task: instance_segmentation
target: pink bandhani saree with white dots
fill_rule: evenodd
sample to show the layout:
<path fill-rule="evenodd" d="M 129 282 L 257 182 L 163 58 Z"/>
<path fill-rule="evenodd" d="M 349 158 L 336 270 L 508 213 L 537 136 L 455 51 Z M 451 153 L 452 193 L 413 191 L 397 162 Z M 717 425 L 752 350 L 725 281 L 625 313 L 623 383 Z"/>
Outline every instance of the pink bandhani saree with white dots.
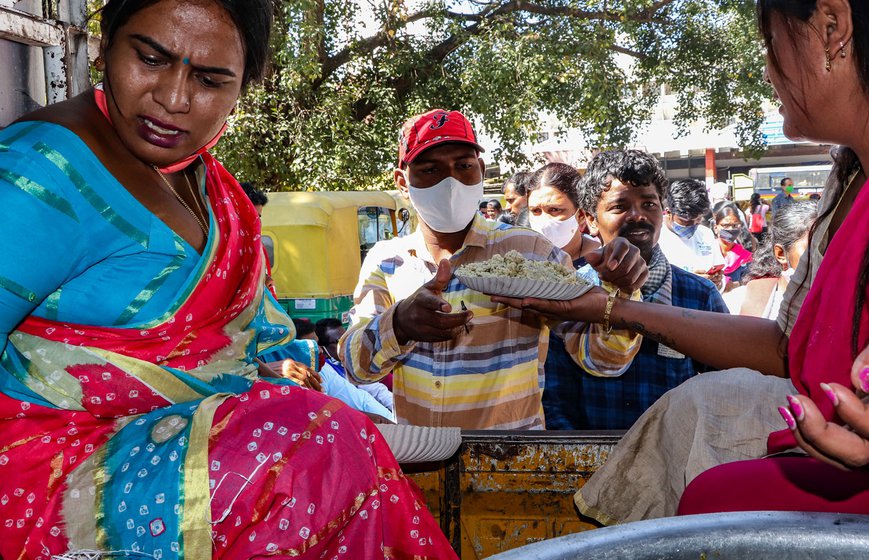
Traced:
<path fill-rule="evenodd" d="M 0 324 L 0 550 L 3 559 L 43 558 L 80 551 L 125 552 L 129 558 L 249 558 L 298 556 L 316 558 L 454 558 L 453 552 L 413 485 L 406 479 L 376 428 L 362 415 L 327 396 L 286 383 L 264 382 L 256 374 L 255 353 L 292 338 L 292 324 L 271 298 L 263 294 L 263 263 L 257 216 L 235 180 L 218 162 L 205 153 L 198 173 L 209 204 L 211 230 L 203 255 L 164 252 L 166 265 L 119 305 L 118 320 L 104 325 L 70 321 L 72 304 L 90 287 L 99 286 L 104 298 L 92 299 L 95 307 L 103 306 L 127 287 L 163 239 L 182 249 L 183 243 L 141 210 L 118 186 L 89 150 L 67 130 L 45 123 L 19 123 L 0 132 L 0 207 L 15 210 L 1 229 Z M 164 287 L 183 269 L 184 258 L 200 259 L 161 313 L 143 319 L 144 310 L 166 296 Z M 44 235 L 57 237 L 56 257 L 46 257 Z M 90 234 L 97 227 L 103 233 L 82 243 L 74 236 Z M 30 230 L 37 239 L 15 233 Z"/>

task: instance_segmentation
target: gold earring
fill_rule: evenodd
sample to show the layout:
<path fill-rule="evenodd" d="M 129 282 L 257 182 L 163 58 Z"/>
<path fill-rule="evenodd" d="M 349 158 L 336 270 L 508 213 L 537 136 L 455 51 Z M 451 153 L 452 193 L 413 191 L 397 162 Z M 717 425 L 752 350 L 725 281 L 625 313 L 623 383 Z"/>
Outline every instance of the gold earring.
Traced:
<path fill-rule="evenodd" d="M 101 55 L 99 55 L 95 58 L 94 62 L 94 66 L 97 70 L 102 71 L 104 68 L 104 61 Z"/>
<path fill-rule="evenodd" d="M 825 47 L 825 68 L 827 72 L 831 72 L 831 60 L 830 51 L 828 47 Z"/>
<path fill-rule="evenodd" d="M 840 41 L 840 48 L 841 58 L 846 58 L 845 47 L 845 43 Z"/>

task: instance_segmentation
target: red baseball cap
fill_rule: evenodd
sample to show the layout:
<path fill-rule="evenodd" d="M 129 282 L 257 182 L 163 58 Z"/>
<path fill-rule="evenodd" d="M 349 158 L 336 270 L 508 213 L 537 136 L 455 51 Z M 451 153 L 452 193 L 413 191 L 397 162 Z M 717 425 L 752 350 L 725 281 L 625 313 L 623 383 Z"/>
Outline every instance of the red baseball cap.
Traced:
<path fill-rule="evenodd" d="M 439 144 L 450 142 L 457 142 L 471 144 L 480 152 L 486 151 L 477 142 L 476 136 L 470 123 L 464 115 L 458 111 L 448 111 L 440 109 L 435 109 L 413 117 L 406 121 L 401 129 L 399 137 L 399 166 L 410 163 L 422 152 Z"/>

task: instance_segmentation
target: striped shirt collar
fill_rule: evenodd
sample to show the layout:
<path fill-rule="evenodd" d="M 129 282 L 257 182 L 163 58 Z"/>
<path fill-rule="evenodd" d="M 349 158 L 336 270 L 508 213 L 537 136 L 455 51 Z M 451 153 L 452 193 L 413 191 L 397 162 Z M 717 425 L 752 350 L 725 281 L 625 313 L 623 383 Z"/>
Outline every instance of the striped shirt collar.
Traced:
<path fill-rule="evenodd" d="M 461 247 L 455 254 L 459 254 L 467 247 L 474 247 L 485 248 L 488 242 L 488 238 L 491 232 L 506 225 L 487 221 L 482 215 L 477 212 L 470 228 Z M 425 242 L 425 239 L 420 227 L 418 226 L 414 233 L 407 237 L 407 251 L 410 255 L 415 256 L 431 264 L 436 264 Z"/>

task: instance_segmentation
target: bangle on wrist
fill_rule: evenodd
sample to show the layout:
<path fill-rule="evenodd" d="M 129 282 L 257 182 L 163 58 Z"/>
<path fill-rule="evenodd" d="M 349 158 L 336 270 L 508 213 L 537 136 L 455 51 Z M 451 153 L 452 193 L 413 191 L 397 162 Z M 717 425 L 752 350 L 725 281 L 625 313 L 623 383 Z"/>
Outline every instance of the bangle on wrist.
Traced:
<path fill-rule="evenodd" d="M 608 334 L 612 331 L 611 316 L 612 310 L 614 306 L 615 300 L 620 296 L 620 291 L 618 288 L 612 292 L 608 295 L 603 318 L 603 328 L 605 333 Z"/>

